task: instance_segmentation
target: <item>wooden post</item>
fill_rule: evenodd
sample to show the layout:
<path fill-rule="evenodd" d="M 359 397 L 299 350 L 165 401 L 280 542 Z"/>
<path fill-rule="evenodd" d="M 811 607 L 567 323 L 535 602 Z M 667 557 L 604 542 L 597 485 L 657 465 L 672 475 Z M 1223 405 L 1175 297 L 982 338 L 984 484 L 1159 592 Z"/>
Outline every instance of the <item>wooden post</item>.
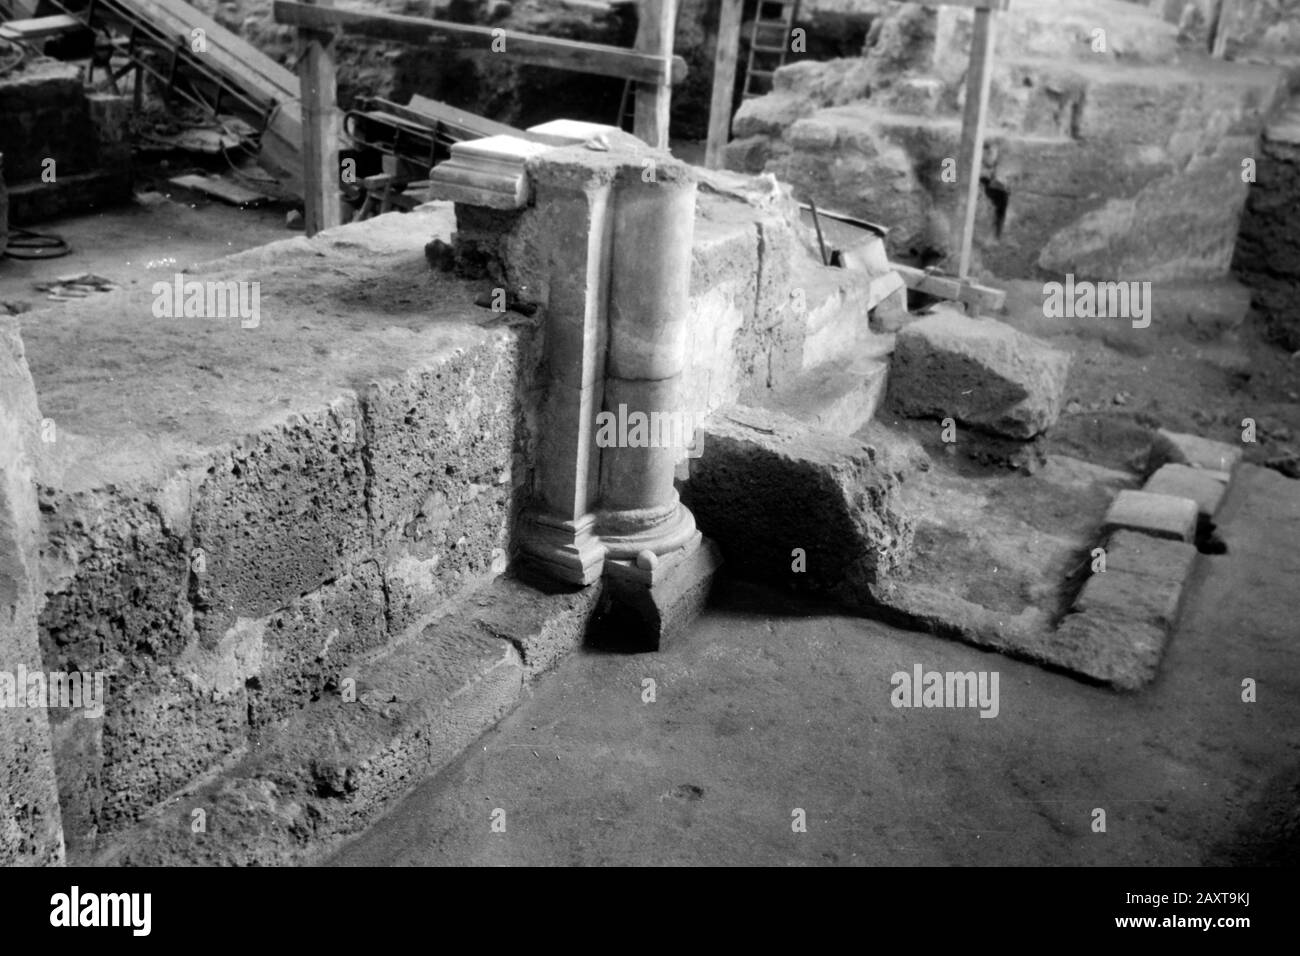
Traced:
<path fill-rule="evenodd" d="M 989 97 L 991 71 L 995 40 L 994 10 L 984 7 L 975 9 L 971 52 L 967 78 L 959 163 L 964 179 L 964 200 L 961 219 L 962 225 L 958 272 L 958 277 L 965 278 L 969 275 L 975 221 L 980 190 L 985 119 Z"/>
<path fill-rule="evenodd" d="M 710 169 L 722 169 L 724 150 L 729 137 L 743 8 L 743 0 L 722 0 L 715 57 L 713 84 L 705 157 L 705 166 Z"/>
<path fill-rule="evenodd" d="M 640 0 L 638 30 L 634 49 L 639 52 L 663 58 L 662 72 L 658 82 L 651 84 L 638 84 L 635 96 L 634 134 L 654 148 L 669 149 L 669 114 L 671 99 L 671 62 L 673 51 L 677 0 Z"/>
<path fill-rule="evenodd" d="M 298 70 L 303 117 L 304 223 L 306 235 L 310 236 L 322 230 L 341 224 L 338 147 L 341 129 L 341 117 L 337 108 L 333 35 L 300 29 Z M 316 6 L 330 6 L 334 0 L 310 0 Z"/>
<path fill-rule="evenodd" d="M 1237 0 L 1221 0 L 1213 28 L 1213 34 L 1211 46 L 1212 57 L 1221 59 L 1225 57 L 1231 22 L 1235 17 L 1237 4 Z"/>

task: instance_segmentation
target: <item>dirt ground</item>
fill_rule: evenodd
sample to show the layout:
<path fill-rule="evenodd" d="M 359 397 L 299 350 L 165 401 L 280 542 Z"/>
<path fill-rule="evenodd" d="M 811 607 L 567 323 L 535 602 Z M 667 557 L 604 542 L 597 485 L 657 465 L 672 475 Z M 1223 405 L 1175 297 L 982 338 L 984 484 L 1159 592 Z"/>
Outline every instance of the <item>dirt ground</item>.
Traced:
<path fill-rule="evenodd" d="M 1202 566 L 1193 597 L 1155 684 L 1138 694 L 1122 694 L 950 641 L 791 603 L 785 596 L 733 584 L 679 644 L 654 656 L 581 652 L 566 659 L 513 714 L 333 860 L 336 865 L 676 864 L 757 865 L 1203 865 L 1290 863 L 1299 860 L 1300 654 L 1293 623 L 1300 605 L 1290 584 L 1300 567 L 1292 542 L 1300 524 L 1300 484 L 1252 467 L 1222 512 L 1231 553 Z M 995 671 L 1001 676 L 998 717 L 983 720 L 975 710 L 900 709 L 890 705 L 891 675 L 919 664 L 928 670 Z M 1241 702 L 1242 677 L 1258 678 L 1259 702 Z M 807 832 L 793 832 L 798 809 L 806 814 Z M 1105 833 L 1093 829 L 1098 809 L 1105 811 Z"/>
<path fill-rule="evenodd" d="M 19 260 L 0 256 L 0 307 L 14 313 L 52 306 L 35 286 L 53 281 L 57 276 L 89 272 L 106 278 L 125 288 L 146 287 L 192 265 L 296 235 L 285 227 L 285 208 L 276 204 L 253 208 L 239 208 L 168 186 L 162 176 L 142 178 L 136 190 L 145 200 L 92 213 L 60 218 L 28 227 L 36 232 L 61 236 L 72 249 L 68 256 L 44 260 Z"/>

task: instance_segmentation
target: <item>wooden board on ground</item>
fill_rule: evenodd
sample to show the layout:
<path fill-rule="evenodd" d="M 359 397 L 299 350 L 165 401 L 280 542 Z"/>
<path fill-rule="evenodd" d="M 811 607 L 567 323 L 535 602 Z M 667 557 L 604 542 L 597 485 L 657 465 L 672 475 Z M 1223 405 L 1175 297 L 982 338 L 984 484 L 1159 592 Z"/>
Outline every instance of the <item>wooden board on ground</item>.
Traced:
<path fill-rule="evenodd" d="M 257 205 L 267 201 L 270 197 L 235 183 L 215 177 L 189 174 L 170 178 L 169 183 L 175 186 L 200 192 L 237 206 L 246 206 Z"/>

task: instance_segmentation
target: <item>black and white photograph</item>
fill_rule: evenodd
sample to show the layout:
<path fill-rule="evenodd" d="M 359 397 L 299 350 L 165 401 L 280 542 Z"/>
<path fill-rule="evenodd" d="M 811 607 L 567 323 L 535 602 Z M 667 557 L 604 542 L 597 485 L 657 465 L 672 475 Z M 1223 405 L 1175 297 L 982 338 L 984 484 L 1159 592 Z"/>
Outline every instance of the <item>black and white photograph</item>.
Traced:
<path fill-rule="evenodd" d="M 24 923 L 146 937 L 169 916 L 168 887 L 237 888 L 221 871 L 275 868 L 285 892 L 386 886 L 389 868 L 891 868 L 879 884 L 924 886 L 906 871 L 990 868 L 978 893 L 1093 871 L 1100 882 L 1070 913 L 1115 937 L 1153 927 L 1249 938 L 1256 870 L 1300 863 L 1300 0 L 0 0 L 0 877 L 40 892 Z"/>

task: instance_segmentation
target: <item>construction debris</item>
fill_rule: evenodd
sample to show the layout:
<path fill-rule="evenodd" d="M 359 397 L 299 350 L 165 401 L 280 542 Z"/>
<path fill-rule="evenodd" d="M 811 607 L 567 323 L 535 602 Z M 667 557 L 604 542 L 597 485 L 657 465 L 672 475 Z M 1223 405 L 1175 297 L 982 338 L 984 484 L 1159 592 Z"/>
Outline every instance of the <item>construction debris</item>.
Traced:
<path fill-rule="evenodd" d="M 189 174 L 168 179 L 171 185 L 196 191 L 240 207 L 258 205 L 268 201 L 271 197 L 221 177 Z"/>
<path fill-rule="evenodd" d="M 120 287 L 110 279 L 91 273 L 76 273 L 56 277 L 53 283 L 39 283 L 34 286 L 37 291 L 47 293 L 48 300 L 65 302 L 87 297 L 94 293 L 115 291 Z"/>

